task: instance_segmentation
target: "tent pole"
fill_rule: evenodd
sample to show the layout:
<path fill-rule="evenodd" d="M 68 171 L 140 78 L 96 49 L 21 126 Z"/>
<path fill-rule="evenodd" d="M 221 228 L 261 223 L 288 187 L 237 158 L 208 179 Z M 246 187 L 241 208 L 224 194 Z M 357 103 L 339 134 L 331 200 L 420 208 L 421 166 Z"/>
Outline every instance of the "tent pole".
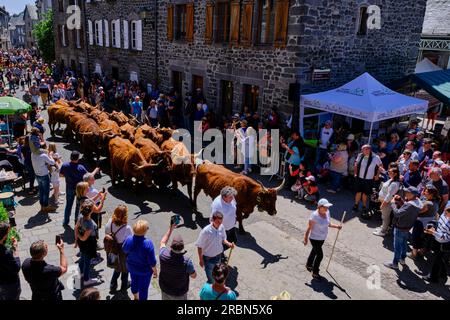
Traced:
<path fill-rule="evenodd" d="M 368 140 L 368 144 L 372 143 L 371 142 L 372 132 L 373 126 L 373 122 L 371 122 L 370 126 L 370 130 Z"/>
<path fill-rule="evenodd" d="M 300 110 L 299 123 L 299 131 L 302 137 L 304 137 L 304 109 L 300 103 L 299 112 Z"/>

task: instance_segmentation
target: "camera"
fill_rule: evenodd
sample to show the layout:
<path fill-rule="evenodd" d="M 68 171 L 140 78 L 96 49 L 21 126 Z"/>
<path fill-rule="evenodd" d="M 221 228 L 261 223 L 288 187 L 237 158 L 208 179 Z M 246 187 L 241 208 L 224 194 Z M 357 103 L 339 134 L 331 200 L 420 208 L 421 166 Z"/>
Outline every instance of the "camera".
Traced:
<path fill-rule="evenodd" d="M 180 215 L 176 214 L 177 215 L 173 215 L 171 218 L 171 225 L 176 225 L 180 224 Z"/>

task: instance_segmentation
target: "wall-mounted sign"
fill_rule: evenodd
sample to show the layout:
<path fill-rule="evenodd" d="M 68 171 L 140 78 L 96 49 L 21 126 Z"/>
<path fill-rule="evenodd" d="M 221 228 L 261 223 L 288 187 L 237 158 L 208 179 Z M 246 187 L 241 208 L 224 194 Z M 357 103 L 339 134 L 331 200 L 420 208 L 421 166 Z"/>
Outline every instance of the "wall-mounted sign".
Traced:
<path fill-rule="evenodd" d="M 314 69 L 312 75 L 312 79 L 313 83 L 315 81 L 329 80 L 331 76 L 331 69 Z"/>

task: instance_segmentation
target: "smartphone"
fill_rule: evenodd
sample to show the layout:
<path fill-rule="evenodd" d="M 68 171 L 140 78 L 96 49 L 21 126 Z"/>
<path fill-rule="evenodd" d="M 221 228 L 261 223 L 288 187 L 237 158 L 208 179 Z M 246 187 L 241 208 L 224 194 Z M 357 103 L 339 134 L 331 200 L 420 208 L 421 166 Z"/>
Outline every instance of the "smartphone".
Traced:
<path fill-rule="evenodd" d="M 176 214 L 178 215 L 173 215 L 171 218 L 171 223 L 173 226 L 173 224 L 177 225 L 180 224 L 180 215 Z"/>
<path fill-rule="evenodd" d="M 56 245 L 60 243 L 62 240 L 61 235 L 56 235 L 55 238 L 55 243 Z"/>

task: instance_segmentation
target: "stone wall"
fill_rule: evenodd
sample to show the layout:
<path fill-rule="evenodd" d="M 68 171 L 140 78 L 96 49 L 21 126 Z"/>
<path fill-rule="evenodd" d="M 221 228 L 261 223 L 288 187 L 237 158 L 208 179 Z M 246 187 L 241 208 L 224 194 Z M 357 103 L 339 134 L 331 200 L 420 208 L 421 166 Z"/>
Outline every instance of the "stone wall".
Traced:
<path fill-rule="evenodd" d="M 315 92 L 335 87 L 344 84 L 364 72 L 368 72 L 383 83 L 388 84 L 414 72 L 426 5 L 426 0 L 370 0 L 362 1 L 304 0 L 299 9 L 303 14 L 300 23 L 302 35 L 301 42 L 301 64 L 302 92 Z M 357 29 L 359 6 L 372 4 L 379 5 L 381 9 L 381 30 L 368 30 L 367 35 L 357 35 Z M 311 69 L 331 69 L 331 80 L 311 83 Z"/>
<path fill-rule="evenodd" d="M 276 49 L 272 47 L 258 46 L 247 47 L 216 44 L 205 44 L 204 36 L 205 28 L 205 15 L 206 1 L 200 1 L 194 3 L 194 40 L 192 44 L 175 40 L 171 42 L 167 41 L 167 27 L 166 23 L 167 11 L 167 4 L 160 5 L 158 10 L 160 18 L 158 25 L 159 40 L 159 77 L 162 89 L 168 89 L 172 84 L 171 71 L 183 71 L 183 94 L 194 89 L 192 85 L 192 75 L 204 76 L 204 90 L 209 106 L 221 114 L 221 80 L 233 81 L 233 111 L 241 111 L 243 104 L 243 84 L 259 86 L 259 111 L 275 106 L 286 112 L 293 108 L 288 99 L 288 93 L 289 83 L 295 82 L 295 77 L 300 64 L 298 52 L 299 30 L 293 23 L 299 17 L 291 13 L 288 26 L 289 46 L 285 49 Z M 254 18 L 257 9 L 255 4 L 254 9 Z M 254 32 L 257 24 L 254 23 Z M 178 3 L 172 1 L 166 3 Z M 256 37 L 255 31 L 252 37 Z"/>
<path fill-rule="evenodd" d="M 113 48 L 111 38 L 111 25 L 110 28 L 110 47 L 93 45 L 89 45 L 89 59 L 90 65 L 89 69 L 90 73 L 94 72 L 96 62 L 102 66 L 102 72 L 108 76 L 112 76 L 112 67 L 119 68 L 119 80 L 129 80 L 131 71 L 137 72 L 139 81 L 142 84 L 153 83 L 155 79 L 155 62 L 156 44 L 155 37 L 153 1 L 137 0 L 118 1 L 104 1 L 100 2 L 92 1 L 86 5 L 86 17 L 93 22 L 101 19 L 111 21 L 117 19 L 121 19 L 121 48 Z M 132 50 L 130 45 L 130 49 L 123 49 L 123 43 L 122 20 L 128 20 L 129 22 L 136 19 L 142 19 L 142 24 L 143 44 L 142 51 Z M 142 11 L 146 11 L 146 17 L 142 18 Z"/>

